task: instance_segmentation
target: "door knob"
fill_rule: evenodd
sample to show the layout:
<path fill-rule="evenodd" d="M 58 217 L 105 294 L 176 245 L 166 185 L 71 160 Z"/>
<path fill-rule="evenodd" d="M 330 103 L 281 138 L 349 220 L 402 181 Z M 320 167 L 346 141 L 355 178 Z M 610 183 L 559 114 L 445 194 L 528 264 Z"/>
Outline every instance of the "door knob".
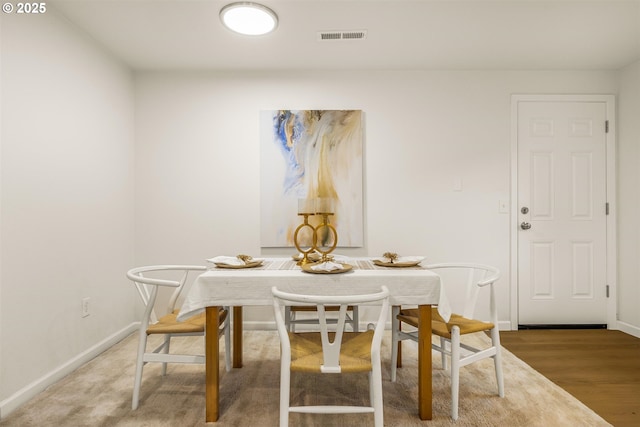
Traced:
<path fill-rule="evenodd" d="M 531 228 L 531 224 L 527 222 L 522 222 L 520 226 L 522 230 L 527 230 Z"/>

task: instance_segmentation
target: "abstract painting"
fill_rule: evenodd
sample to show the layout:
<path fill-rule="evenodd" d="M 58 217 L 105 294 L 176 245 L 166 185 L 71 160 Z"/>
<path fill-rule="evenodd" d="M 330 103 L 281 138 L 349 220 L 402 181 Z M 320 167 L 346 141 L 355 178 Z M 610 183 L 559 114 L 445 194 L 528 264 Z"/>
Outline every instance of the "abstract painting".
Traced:
<path fill-rule="evenodd" d="M 261 247 L 294 247 L 293 237 L 296 227 L 302 223 L 302 217 L 298 215 L 298 206 L 306 200 L 317 199 L 329 199 L 333 201 L 334 215 L 330 216 L 330 222 L 336 228 L 338 236 L 338 247 L 363 247 L 363 138 L 361 110 L 275 110 L 261 112 L 260 122 L 261 166 Z M 318 222 L 318 218 L 311 217 L 312 221 Z"/>

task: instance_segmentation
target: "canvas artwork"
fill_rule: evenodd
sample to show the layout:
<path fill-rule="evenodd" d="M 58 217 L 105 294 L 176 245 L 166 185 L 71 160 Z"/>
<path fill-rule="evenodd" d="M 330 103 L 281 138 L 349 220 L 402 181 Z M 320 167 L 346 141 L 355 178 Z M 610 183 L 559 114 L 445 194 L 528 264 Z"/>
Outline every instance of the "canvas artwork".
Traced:
<path fill-rule="evenodd" d="M 330 218 L 331 224 L 336 228 L 338 236 L 337 247 L 363 247 L 363 139 L 361 110 L 274 110 L 261 112 L 260 124 L 261 164 L 261 247 L 294 247 L 293 237 L 296 227 L 302 223 L 302 217 L 298 215 L 299 204 L 312 199 L 332 199 L 334 214 Z M 319 221 L 312 217 L 312 221 Z"/>

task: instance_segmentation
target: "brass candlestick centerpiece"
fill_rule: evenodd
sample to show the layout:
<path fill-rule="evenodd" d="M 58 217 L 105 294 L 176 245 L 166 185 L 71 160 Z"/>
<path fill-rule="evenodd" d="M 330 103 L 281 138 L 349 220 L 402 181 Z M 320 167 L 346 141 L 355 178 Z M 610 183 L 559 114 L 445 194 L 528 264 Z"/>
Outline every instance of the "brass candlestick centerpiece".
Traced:
<path fill-rule="evenodd" d="M 329 217 L 334 214 L 334 203 L 333 199 L 327 198 L 320 198 L 318 199 L 300 199 L 298 202 L 298 215 L 303 217 L 303 223 L 298 226 L 294 233 L 294 244 L 298 251 L 302 254 L 302 258 L 297 264 L 302 265 L 314 262 L 310 260 L 309 255 L 315 251 L 321 254 L 321 258 L 320 262 L 325 262 L 333 259 L 329 254 L 336 248 L 338 240 L 337 229 L 329 222 Z M 322 218 L 320 224 L 316 227 L 309 223 L 309 216 L 318 215 Z M 310 237 L 311 242 L 311 246 L 303 246 L 300 242 L 305 239 L 304 233 L 307 234 L 306 238 L 307 244 L 309 241 L 308 232 L 312 233 Z"/>
<path fill-rule="evenodd" d="M 316 250 L 316 241 L 317 237 L 315 228 L 309 222 L 309 217 L 315 215 L 315 199 L 300 199 L 298 202 L 298 215 L 303 217 L 303 223 L 297 227 L 294 233 L 294 244 L 297 249 L 302 255 L 302 259 L 296 263 L 299 265 L 303 265 L 312 262 L 308 256 Z M 305 250 L 301 245 L 301 241 L 306 240 L 308 244 L 311 239 L 310 245 L 304 246 Z"/>

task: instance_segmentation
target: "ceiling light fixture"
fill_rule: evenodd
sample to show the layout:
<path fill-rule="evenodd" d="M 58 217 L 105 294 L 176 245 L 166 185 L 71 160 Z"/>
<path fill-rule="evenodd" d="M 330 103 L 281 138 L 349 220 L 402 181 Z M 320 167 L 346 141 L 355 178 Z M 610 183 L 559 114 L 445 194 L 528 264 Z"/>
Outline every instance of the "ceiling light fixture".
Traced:
<path fill-rule="evenodd" d="M 251 2 L 236 2 L 227 5 L 222 8 L 220 12 L 220 18 L 223 24 L 229 29 L 235 32 L 246 35 L 262 35 L 267 34 L 275 30 L 278 24 L 278 18 L 274 11 L 267 7 L 257 3 Z"/>

